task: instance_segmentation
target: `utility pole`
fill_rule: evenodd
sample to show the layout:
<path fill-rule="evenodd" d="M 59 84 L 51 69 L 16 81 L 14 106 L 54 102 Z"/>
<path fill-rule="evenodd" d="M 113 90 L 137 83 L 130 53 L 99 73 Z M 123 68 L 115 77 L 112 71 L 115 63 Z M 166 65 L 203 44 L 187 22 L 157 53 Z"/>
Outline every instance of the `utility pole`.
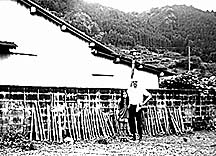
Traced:
<path fill-rule="evenodd" d="M 191 53 L 190 55 L 191 51 L 190 53 L 191 49 L 189 45 L 188 47 L 188 70 L 190 73 L 191 67 L 191 58 L 190 60 L 191 56 L 190 58 Z"/>

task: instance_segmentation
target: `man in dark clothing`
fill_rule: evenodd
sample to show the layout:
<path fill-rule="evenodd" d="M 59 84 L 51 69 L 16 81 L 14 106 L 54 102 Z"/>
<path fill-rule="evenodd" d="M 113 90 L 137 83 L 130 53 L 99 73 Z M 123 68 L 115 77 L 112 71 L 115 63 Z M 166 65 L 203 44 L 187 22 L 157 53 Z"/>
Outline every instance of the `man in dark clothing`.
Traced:
<path fill-rule="evenodd" d="M 128 90 L 129 100 L 129 121 L 128 119 L 129 123 L 130 131 L 133 136 L 133 140 L 136 140 L 136 128 L 137 128 L 139 136 L 139 140 L 141 141 L 142 137 L 142 125 L 141 116 L 142 112 L 141 107 L 143 105 L 151 98 L 151 94 L 145 89 L 142 88 L 142 89 L 138 87 L 138 81 L 132 79 L 130 87 Z M 144 95 L 148 97 L 144 100 L 143 101 L 143 97 Z"/>

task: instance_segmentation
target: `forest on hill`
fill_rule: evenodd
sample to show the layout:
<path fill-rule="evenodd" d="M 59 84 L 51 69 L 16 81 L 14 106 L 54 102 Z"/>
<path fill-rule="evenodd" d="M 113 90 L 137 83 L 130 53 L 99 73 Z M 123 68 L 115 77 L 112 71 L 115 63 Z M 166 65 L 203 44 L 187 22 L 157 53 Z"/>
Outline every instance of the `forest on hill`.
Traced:
<path fill-rule="evenodd" d="M 153 8 L 147 12 L 143 11 L 142 13 L 132 12 L 127 13 L 113 8 L 107 7 L 94 3 L 88 3 L 82 0 L 33 0 L 37 3 L 63 19 L 92 37 L 113 49 L 119 53 L 129 55 L 128 50 L 136 49 L 140 51 L 139 58 L 141 62 L 151 64 L 155 66 L 165 67 L 171 71 L 178 73 L 181 73 L 188 70 L 188 51 L 190 46 L 191 65 L 191 69 L 200 72 L 204 76 L 209 76 L 216 75 L 216 12 L 212 11 L 203 11 L 193 7 L 193 6 L 180 5 L 166 6 L 159 8 Z"/>

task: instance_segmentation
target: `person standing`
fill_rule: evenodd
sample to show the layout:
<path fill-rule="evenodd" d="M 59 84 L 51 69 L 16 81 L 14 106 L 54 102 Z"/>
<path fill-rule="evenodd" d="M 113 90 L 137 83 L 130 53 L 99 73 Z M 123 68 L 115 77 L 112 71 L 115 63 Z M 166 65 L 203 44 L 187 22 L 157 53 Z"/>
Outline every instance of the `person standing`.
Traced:
<path fill-rule="evenodd" d="M 127 133 L 128 133 L 128 127 L 127 129 L 128 124 L 129 112 L 128 113 L 129 98 L 127 93 L 126 90 L 122 90 L 120 99 L 119 100 L 119 107 L 118 118 L 120 131 L 122 131 L 124 135 Z"/>
<path fill-rule="evenodd" d="M 138 85 L 138 81 L 134 80 L 132 80 L 129 88 L 128 88 L 129 104 L 128 109 L 129 107 L 129 123 L 130 131 L 133 136 L 133 139 L 135 142 L 136 138 L 136 130 L 137 128 L 140 142 L 142 139 L 142 129 L 141 112 L 142 114 L 141 106 L 146 104 L 152 96 L 151 95 L 146 89 L 141 89 L 140 85 L 139 87 Z M 144 96 L 148 98 L 146 98 L 144 100 Z"/>

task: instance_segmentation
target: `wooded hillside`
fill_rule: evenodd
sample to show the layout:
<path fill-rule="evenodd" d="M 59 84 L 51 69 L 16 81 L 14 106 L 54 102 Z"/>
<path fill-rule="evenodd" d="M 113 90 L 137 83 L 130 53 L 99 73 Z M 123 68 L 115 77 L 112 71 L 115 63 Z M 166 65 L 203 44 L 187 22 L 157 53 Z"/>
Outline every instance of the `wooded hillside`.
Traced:
<path fill-rule="evenodd" d="M 165 67 L 173 71 L 178 73 L 188 69 L 188 46 L 190 46 L 192 60 L 191 65 L 191 69 L 197 69 L 205 76 L 213 75 L 215 73 L 215 69 L 216 53 L 216 12 L 212 11 L 203 11 L 190 6 L 181 5 L 165 6 L 161 8 L 153 8 L 148 12 L 137 13 L 137 12 L 126 13 L 115 9 L 103 6 L 99 4 L 94 4 L 85 2 L 82 0 L 33 0 L 42 6 L 48 9 L 58 16 L 69 22 L 73 25 L 99 41 L 109 46 L 118 52 L 128 55 L 128 51 L 126 50 L 136 49 L 140 50 L 140 60 L 144 63 L 151 63 L 152 65 Z"/>

